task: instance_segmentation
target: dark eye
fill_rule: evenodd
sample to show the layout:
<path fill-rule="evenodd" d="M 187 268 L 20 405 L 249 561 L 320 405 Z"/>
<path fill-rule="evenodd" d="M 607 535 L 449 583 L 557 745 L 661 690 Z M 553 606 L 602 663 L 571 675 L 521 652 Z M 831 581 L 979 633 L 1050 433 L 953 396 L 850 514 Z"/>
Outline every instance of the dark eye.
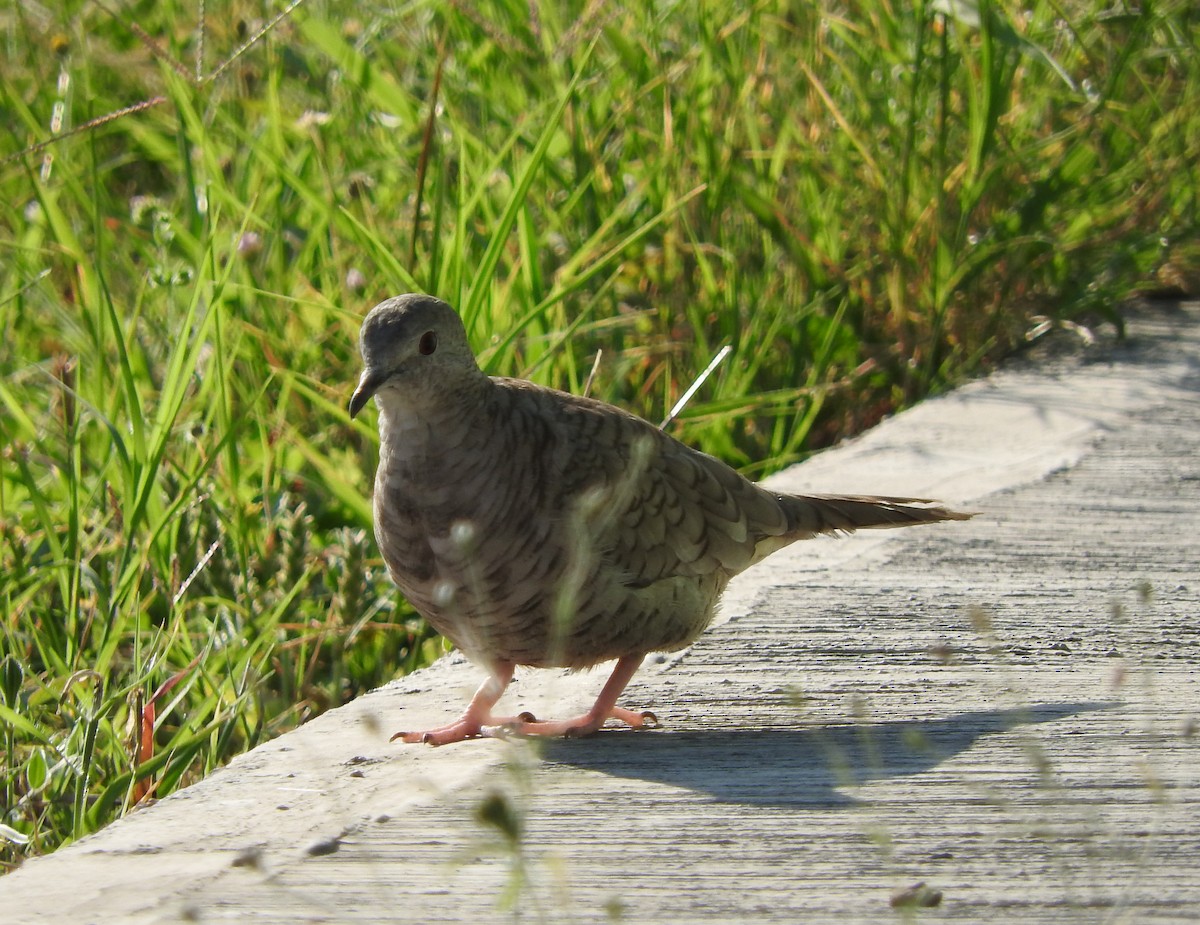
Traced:
<path fill-rule="evenodd" d="M 437 334 L 433 331 L 427 331 L 421 337 L 418 344 L 418 350 L 421 355 L 427 356 L 433 354 L 437 346 Z"/>

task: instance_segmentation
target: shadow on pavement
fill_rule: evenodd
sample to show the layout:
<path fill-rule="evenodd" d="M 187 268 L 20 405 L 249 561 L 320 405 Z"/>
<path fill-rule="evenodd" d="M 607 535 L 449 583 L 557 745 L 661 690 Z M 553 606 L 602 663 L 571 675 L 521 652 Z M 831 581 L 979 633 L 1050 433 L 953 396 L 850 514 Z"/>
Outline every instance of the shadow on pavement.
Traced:
<path fill-rule="evenodd" d="M 1040 704 L 1023 709 L 965 712 L 941 719 L 904 722 L 859 722 L 842 725 L 814 725 L 796 729 L 732 730 L 674 733 L 668 730 L 637 733 L 622 731 L 579 740 L 564 739 L 545 741 L 541 755 L 547 765 L 564 765 L 620 777 L 657 782 L 709 795 L 716 801 L 760 805 L 825 806 L 850 805 L 856 801 L 842 789 L 872 781 L 919 774 L 966 751 L 983 736 L 1120 705 L 1112 702 Z M 1033 759 L 1022 756 L 1021 760 L 1034 771 Z"/>

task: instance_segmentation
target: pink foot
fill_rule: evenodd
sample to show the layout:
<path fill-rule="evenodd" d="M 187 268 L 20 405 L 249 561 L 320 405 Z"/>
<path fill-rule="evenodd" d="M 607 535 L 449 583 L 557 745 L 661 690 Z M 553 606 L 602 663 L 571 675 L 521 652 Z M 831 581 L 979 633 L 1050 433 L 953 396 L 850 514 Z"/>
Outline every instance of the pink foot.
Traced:
<path fill-rule="evenodd" d="M 515 717 L 487 717 L 477 718 L 467 714 L 455 722 L 431 730 L 410 732 L 398 732 L 391 736 L 389 741 L 402 741 L 409 744 L 425 744 L 436 746 L 450 744 L 490 735 L 490 729 L 538 722 L 533 714 L 527 711 Z"/>
<path fill-rule="evenodd" d="M 608 718 L 616 719 L 635 729 L 658 728 L 660 724 L 655 714 L 649 711 L 637 712 L 613 706 L 607 713 L 590 712 L 570 719 L 558 721 L 520 721 L 484 727 L 483 734 L 496 737 L 581 737 L 593 734 L 600 729 Z"/>
<path fill-rule="evenodd" d="M 492 673 L 475 694 L 463 716 L 453 723 L 427 731 L 395 733 L 390 741 L 401 740 L 406 743 L 421 743 L 438 746 L 480 737 L 536 736 L 545 737 L 583 736 L 593 734 L 611 717 L 636 729 L 659 726 L 657 717 L 649 711 L 637 712 L 617 707 L 616 701 L 643 660 L 643 655 L 633 655 L 620 658 L 592 708 L 586 713 L 568 720 L 541 722 L 528 712 L 515 717 L 494 718 L 490 712 L 500 698 L 512 677 L 514 666 L 511 662 L 498 662 L 492 666 Z"/>

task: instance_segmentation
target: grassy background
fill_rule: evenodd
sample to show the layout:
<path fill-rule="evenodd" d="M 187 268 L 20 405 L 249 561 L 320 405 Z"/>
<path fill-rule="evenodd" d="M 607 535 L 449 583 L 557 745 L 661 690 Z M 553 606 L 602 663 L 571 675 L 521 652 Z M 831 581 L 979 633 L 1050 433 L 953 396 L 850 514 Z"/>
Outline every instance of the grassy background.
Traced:
<path fill-rule="evenodd" d="M 357 321 L 376 300 L 403 290 L 429 290 L 460 306 L 486 369 L 580 391 L 600 350 L 604 353 L 592 393 L 658 420 L 723 344 L 733 352 L 673 427 L 681 437 L 758 477 L 980 369 L 1046 323 L 1115 316 L 1117 301 L 1141 287 L 1188 291 L 1196 280 L 1200 131 L 1199 19 L 1191 0 L 1126 7 L 1105 2 L 843 3 L 394 2 L 208 2 L 135 2 L 0 5 L 4 131 L 0 133 L 0 801 L 0 863 L 10 864 L 91 831 L 143 799 L 176 789 L 265 738 L 435 656 L 442 648 L 390 589 L 369 536 L 370 421 L 351 424 L 344 409 L 357 372 Z"/>

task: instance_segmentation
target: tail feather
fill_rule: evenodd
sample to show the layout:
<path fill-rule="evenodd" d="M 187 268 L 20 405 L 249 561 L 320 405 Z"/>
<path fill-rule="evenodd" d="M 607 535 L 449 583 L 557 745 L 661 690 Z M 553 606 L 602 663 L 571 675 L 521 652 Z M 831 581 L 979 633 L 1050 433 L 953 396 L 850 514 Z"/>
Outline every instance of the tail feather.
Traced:
<path fill-rule="evenodd" d="M 900 527 L 952 520 L 968 520 L 973 514 L 952 510 L 938 502 L 925 499 L 879 496 L 835 495 L 781 495 L 777 496 L 787 516 L 789 524 L 787 534 L 788 540 L 798 540 L 824 533 L 848 533 L 859 529 Z"/>

